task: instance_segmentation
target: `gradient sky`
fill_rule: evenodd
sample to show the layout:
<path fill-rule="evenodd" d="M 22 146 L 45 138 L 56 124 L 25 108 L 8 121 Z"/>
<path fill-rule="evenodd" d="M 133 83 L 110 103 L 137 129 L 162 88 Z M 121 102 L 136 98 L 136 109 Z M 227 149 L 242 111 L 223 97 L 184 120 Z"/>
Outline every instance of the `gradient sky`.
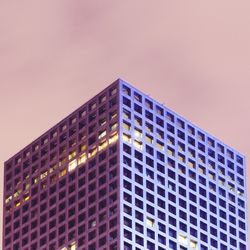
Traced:
<path fill-rule="evenodd" d="M 3 169 L 3 162 L 36 138 L 109 84 L 118 78 L 122 78 L 157 100 L 244 154 L 250 158 L 250 97 L 250 0 L 190 1 L 168 0 L 151 1 L 139 0 L 127 1 L 107 0 L 103 1 L 75 0 L 49 0 L 37 1 L 25 0 L 23 1 L 0 1 L 0 109 L 1 119 L 0 128 L 1 142 L 0 147 L 1 177 Z"/>

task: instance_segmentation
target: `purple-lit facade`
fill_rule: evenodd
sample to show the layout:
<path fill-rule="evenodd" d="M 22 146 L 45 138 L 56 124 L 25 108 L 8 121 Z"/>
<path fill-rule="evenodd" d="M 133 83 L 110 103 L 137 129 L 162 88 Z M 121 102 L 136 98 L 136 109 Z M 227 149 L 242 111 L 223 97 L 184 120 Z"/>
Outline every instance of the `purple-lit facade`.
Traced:
<path fill-rule="evenodd" d="M 154 250 L 195 250 L 230 250 L 247 249 L 246 169 L 244 156 L 120 79 L 108 87 L 11 158 L 5 162 L 4 177 L 4 207 L 3 250 L 10 250 L 76 250 L 114 249 L 139 250 L 147 249 Z"/>

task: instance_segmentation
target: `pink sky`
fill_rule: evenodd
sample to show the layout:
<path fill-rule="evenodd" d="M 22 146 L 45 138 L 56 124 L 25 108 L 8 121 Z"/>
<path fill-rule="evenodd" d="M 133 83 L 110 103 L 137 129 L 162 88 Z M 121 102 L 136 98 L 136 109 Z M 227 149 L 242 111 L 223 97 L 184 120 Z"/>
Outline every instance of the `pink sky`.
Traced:
<path fill-rule="evenodd" d="M 2 163 L 75 109 L 116 79 L 122 78 L 191 121 L 249 157 L 250 153 L 250 141 L 249 137 L 250 123 L 250 14 L 250 0 L 190 1 L 167 0 L 151 1 L 140 0 L 132 1 L 109 0 L 103 1 L 83 1 L 49 0 L 37 1 L 25 0 L 23 1 L 1 1 L 0 6 L 0 111 L 2 119 L 0 125 L 1 137 L 0 152 L 0 162 Z"/>

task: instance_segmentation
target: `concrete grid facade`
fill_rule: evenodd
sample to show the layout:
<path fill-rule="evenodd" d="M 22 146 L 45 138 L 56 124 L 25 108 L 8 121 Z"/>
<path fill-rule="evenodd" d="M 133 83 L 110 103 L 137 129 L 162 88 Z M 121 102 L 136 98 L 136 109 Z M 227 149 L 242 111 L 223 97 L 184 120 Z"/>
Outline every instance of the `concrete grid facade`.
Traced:
<path fill-rule="evenodd" d="M 247 249 L 247 228 L 246 173 L 244 156 L 125 82 L 119 79 L 21 151 L 5 162 L 4 185 L 4 221 L 3 250 L 49 249 L 70 250 L 80 249 L 92 250 L 96 249 L 157 250 L 173 249 L 184 250 L 196 249 L 203 250 L 242 250 Z"/>

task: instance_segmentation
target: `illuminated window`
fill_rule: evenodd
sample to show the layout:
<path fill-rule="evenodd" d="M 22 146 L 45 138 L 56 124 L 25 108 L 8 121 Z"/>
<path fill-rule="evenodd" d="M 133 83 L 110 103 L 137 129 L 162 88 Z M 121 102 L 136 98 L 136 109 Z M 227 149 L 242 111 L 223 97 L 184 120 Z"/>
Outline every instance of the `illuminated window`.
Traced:
<path fill-rule="evenodd" d="M 65 168 L 61 170 L 59 174 L 59 177 L 61 177 L 65 175 L 66 173 L 66 168 Z"/>
<path fill-rule="evenodd" d="M 15 207 L 19 207 L 21 205 L 20 201 L 16 201 L 15 203 Z"/>
<path fill-rule="evenodd" d="M 215 180 L 215 174 L 214 174 L 210 172 L 209 173 L 209 178 L 213 180 Z"/>
<path fill-rule="evenodd" d="M 167 149 L 168 155 L 174 156 L 174 149 L 173 149 L 169 147 L 168 146 L 168 151 Z"/>
<path fill-rule="evenodd" d="M 196 249 L 197 247 L 197 242 L 193 240 L 190 240 L 190 246 L 192 249 Z"/>
<path fill-rule="evenodd" d="M 69 161 L 68 170 L 69 172 L 74 170 L 77 166 L 77 160 L 76 159 L 74 160 L 70 162 Z"/>
<path fill-rule="evenodd" d="M 70 160 L 76 156 L 76 151 L 74 151 L 70 153 L 68 157 L 69 159 Z"/>
<path fill-rule="evenodd" d="M 26 201 L 30 199 L 30 197 L 27 193 L 24 197 L 24 201 Z"/>
<path fill-rule="evenodd" d="M 41 180 L 45 178 L 48 174 L 48 171 L 44 171 L 46 172 L 42 172 L 40 176 L 40 178 Z"/>
<path fill-rule="evenodd" d="M 86 153 L 82 153 L 84 154 L 80 155 L 78 163 L 81 164 L 86 162 L 87 158 L 87 157 Z"/>
<path fill-rule="evenodd" d="M 147 135 L 146 136 L 146 142 L 150 143 L 151 145 L 153 142 L 153 138 L 151 136 Z"/>
<path fill-rule="evenodd" d="M 21 193 L 21 189 L 17 190 L 16 191 L 14 194 L 14 198 L 18 197 Z"/>
<path fill-rule="evenodd" d="M 141 130 L 136 128 L 134 131 L 135 138 L 136 137 L 142 137 L 142 131 Z"/>
<path fill-rule="evenodd" d="M 123 139 L 126 143 L 127 142 L 131 143 L 131 136 L 127 134 L 124 133 L 123 135 Z"/>
<path fill-rule="evenodd" d="M 149 217 L 147 217 L 146 222 L 147 225 L 153 227 L 154 227 L 154 219 L 153 219 Z"/>
<path fill-rule="evenodd" d="M 107 132 L 106 134 L 106 130 L 102 130 L 104 131 L 100 131 L 99 134 L 98 139 L 100 139 L 104 137 L 105 135 L 106 137 Z"/>
<path fill-rule="evenodd" d="M 158 141 L 157 140 L 157 144 L 156 145 L 159 150 L 164 150 L 164 144 Z"/>
<path fill-rule="evenodd" d="M 112 135 L 111 136 L 109 139 L 109 144 L 111 144 L 117 141 L 118 139 L 118 133 L 117 132 Z"/>
<path fill-rule="evenodd" d="M 131 129 L 131 125 L 129 123 L 125 122 L 123 122 L 123 128 L 126 130 L 130 130 Z"/>
<path fill-rule="evenodd" d="M 101 142 L 98 148 L 99 152 L 100 151 L 106 148 L 108 144 L 107 140 L 106 140 L 102 142 Z"/>
<path fill-rule="evenodd" d="M 97 148 L 95 148 L 97 147 L 93 148 L 89 151 L 89 155 L 87 156 L 91 157 L 95 156 L 97 152 Z"/>
<path fill-rule="evenodd" d="M 118 123 L 114 123 L 110 125 L 110 129 L 111 131 L 115 130 L 118 126 Z"/>
<path fill-rule="evenodd" d="M 137 148 L 142 150 L 142 142 L 137 140 L 134 140 L 134 146 Z"/>
<path fill-rule="evenodd" d="M 76 242 L 72 242 L 69 247 L 69 250 L 76 250 Z"/>
<path fill-rule="evenodd" d="M 8 196 L 5 200 L 6 205 L 8 203 L 12 200 L 12 195 Z"/>
<path fill-rule="evenodd" d="M 187 245 L 187 237 L 183 235 L 179 235 L 178 238 L 179 243 L 182 244 Z"/>
<path fill-rule="evenodd" d="M 114 112 L 110 113 L 110 119 L 114 119 L 117 115 L 116 111 L 112 111 Z"/>

